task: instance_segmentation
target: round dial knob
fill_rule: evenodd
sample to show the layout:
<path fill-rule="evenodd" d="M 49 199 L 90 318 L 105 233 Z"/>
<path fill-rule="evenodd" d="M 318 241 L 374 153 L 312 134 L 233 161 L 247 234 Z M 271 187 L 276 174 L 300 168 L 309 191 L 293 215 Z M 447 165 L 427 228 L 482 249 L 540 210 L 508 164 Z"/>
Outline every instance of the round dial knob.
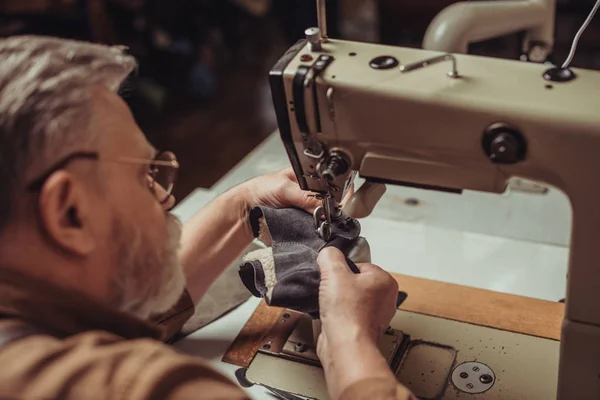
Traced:
<path fill-rule="evenodd" d="M 344 154 L 338 151 L 334 151 L 336 152 L 332 152 L 324 165 L 321 173 L 323 178 L 325 179 L 327 183 L 333 183 L 337 177 L 347 172 L 349 168 L 349 164 Z"/>
<path fill-rule="evenodd" d="M 520 131 L 505 124 L 494 124 L 485 131 L 483 138 L 483 147 L 486 154 L 492 162 L 496 163 L 509 164 L 521 161 L 525 158 L 526 150 L 526 143 L 524 138 Z"/>
<path fill-rule="evenodd" d="M 309 28 L 305 30 L 305 35 L 307 40 L 310 45 L 310 51 L 321 51 L 321 41 L 322 37 L 321 32 L 319 28 L 313 27 L 314 28 Z"/>

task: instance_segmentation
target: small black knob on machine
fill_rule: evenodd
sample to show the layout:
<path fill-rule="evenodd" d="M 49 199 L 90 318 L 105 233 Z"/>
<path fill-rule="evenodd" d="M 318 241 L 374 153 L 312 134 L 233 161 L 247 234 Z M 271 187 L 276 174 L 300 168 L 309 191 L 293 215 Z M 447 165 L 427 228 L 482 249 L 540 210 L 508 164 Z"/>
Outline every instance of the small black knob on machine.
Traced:
<path fill-rule="evenodd" d="M 486 154 L 492 162 L 502 164 L 509 164 L 516 163 L 523 160 L 526 154 L 526 143 L 523 135 L 516 129 L 505 124 L 494 124 L 485 131 L 483 138 L 483 147 Z"/>
<path fill-rule="evenodd" d="M 375 69 L 384 70 L 390 69 L 394 68 L 399 65 L 399 60 L 392 56 L 383 55 L 385 56 L 379 56 L 371 60 L 369 64 L 371 68 Z"/>
<path fill-rule="evenodd" d="M 571 69 L 567 68 L 562 68 L 554 67 L 556 68 L 551 68 L 545 71 L 543 75 L 543 78 L 548 81 L 556 82 L 561 83 L 568 82 L 574 80 L 577 76 Z"/>

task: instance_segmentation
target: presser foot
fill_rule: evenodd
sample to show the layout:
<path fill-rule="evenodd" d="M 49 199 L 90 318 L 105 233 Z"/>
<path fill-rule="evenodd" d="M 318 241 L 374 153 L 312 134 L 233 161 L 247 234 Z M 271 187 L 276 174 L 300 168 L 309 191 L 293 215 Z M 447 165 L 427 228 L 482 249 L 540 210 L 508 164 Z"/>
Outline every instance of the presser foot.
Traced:
<path fill-rule="evenodd" d="M 331 238 L 331 220 L 327 218 L 325 211 L 323 206 L 319 206 L 314 210 L 313 216 L 315 224 L 315 228 L 318 235 L 322 240 L 329 241 Z"/>
<path fill-rule="evenodd" d="M 322 205 L 316 208 L 313 214 L 315 229 L 319 237 L 327 242 L 331 240 L 332 236 L 332 221 L 339 219 L 342 215 L 341 209 L 330 196 L 316 195 L 314 196 L 322 201 Z"/>

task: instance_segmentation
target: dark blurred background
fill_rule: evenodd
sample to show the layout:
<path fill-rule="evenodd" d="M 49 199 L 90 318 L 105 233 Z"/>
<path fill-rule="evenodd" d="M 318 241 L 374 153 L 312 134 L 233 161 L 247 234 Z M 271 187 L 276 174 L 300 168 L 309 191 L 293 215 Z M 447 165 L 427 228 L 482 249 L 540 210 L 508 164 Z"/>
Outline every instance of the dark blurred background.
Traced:
<path fill-rule="evenodd" d="M 271 133 L 277 127 L 267 80 L 269 69 L 290 45 L 303 36 L 304 29 L 316 25 L 315 0 L 0 0 L 0 36 L 30 33 L 82 39 L 102 43 L 127 45 L 140 62 L 140 68 L 124 94 L 140 125 L 156 147 L 175 151 L 182 165 L 176 194 L 180 201 L 196 187 L 210 187 Z M 328 27 L 330 37 L 416 47 L 420 47 L 426 28 L 436 14 L 455 1 L 447 0 L 328 0 Z M 573 38 L 594 4 L 594 0 L 557 0 L 556 41 L 553 58 L 558 64 L 566 58 Z M 600 69 L 600 14 L 582 37 L 572 66 Z M 518 59 L 520 55 L 520 34 L 472 45 L 469 52 L 490 56 Z"/>

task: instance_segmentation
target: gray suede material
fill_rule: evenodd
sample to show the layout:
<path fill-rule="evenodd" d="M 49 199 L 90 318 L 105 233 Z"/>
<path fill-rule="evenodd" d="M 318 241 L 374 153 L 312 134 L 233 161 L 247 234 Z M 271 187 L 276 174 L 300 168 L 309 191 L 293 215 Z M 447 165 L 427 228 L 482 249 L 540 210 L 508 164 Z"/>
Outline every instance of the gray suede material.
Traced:
<path fill-rule="evenodd" d="M 242 282 L 255 297 L 264 297 L 268 305 L 288 308 L 315 316 L 319 313 L 318 300 L 318 294 L 320 281 L 320 272 L 316 261 L 320 250 L 327 246 L 335 246 L 347 255 L 359 238 L 360 230 L 360 225 L 357 220 L 349 218 L 335 222 L 332 227 L 332 235 L 334 239 L 327 242 L 320 238 L 316 232 L 312 215 L 303 210 L 290 208 L 284 209 L 276 209 L 265 207 L 254 207 L 250 213 L 249 222 L 253 229 L 254 237 L 259 237 L 259 220 L 263 215 L 273 241 L 272 246 L 276 283 L 269 298 L 265 282 L 265 274 L 262 264 L 256 260 L 251 260 L 241 265 L 239 272 Z M 358 273 L 356 266 L 353 262 L 346 259 L 354 273 Z"/>
<path fill-rule="evenodd" d="M 318 251 L 324 247 L 327 243 L 316 234 L 314 223 L 313 216 L 305 211 L 300 209 L 291 208 L 277 209 L 266 207 L 254 207 L 250 213 L 250 223 L 254 231 L 255 237 L 258 237 L 258 219 L 263 216 L 271 234 L 274 243 L 300 243 L 314 250 Z M 359 236 L 361 229 L 360 224 L 356 219 L 347 218 L 338 221 L 332 225 L 332 238 L 337 238 L 349 240 L 355 239 Z"/>

